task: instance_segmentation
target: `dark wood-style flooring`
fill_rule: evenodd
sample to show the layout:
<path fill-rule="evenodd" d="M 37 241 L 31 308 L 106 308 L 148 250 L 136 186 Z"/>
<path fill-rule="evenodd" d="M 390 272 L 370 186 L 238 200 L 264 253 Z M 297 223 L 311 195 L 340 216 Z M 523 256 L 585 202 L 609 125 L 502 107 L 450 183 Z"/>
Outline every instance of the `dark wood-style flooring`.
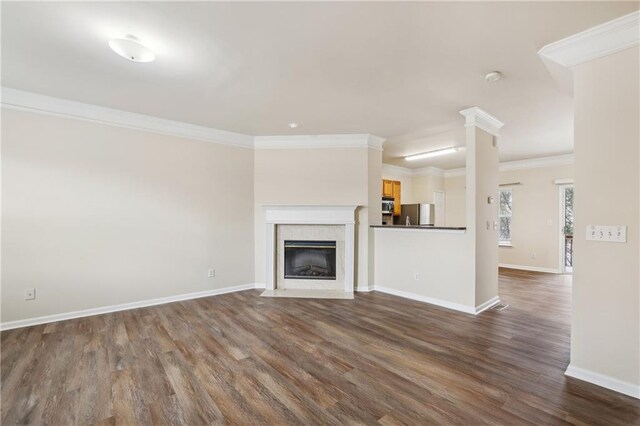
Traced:
<path fill-rule="evenodd" d="M 640 420 L 640 401 L 563 375 L 569 360 L 570 332 L 570 277 L 503 270 L 500 276 L 500 296 L 510 306 L 504 311 L 493 310 L 474 316 L 376 292 L 358 295 L 354 300 L 313 300 L 258 297 L 259 291 L 248 291 L 2 332 L 1 389 L 1 425 L 18 423 L 62 425 L 131 424 L 359 424 L 637 424 Z"/>

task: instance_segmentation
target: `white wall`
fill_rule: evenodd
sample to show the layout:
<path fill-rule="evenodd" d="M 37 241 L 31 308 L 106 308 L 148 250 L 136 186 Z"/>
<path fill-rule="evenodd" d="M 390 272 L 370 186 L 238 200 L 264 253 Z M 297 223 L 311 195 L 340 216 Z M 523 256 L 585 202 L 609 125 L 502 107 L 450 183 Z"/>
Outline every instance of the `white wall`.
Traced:
<path fill-rule="evenodd" d="M 639 75 L 640 49 L 635 47 L 574 67 L 575 143 L 575 247 L 573 288 L 571 366 L 617 380 L 619 385 L 640 396 L 640 207 L 640 129 L 640 100 Z M 586 241 L 586 226 L 593 225 L 627 225 L 627 243 L 610 243 Z"/>
<path fill-rule="evenodd" d="M 260 204 L 352 204 L 364 206 L 358 209 L 356 231 L 357 245 L 356 286 L 367 286 L 369 282 L 369 206 L 370 198 L 375 196 L 375 202 L 372 213 L 372 220 L 381 215 L 380 190 L 382 176 L 381 171 L 381 152 L 366 148 L 333 148 L 331 149 L 260 149 L 255 151 L 255 278 L 258 283 L 265 283 L 265 236 L 264 211 Z M 369 188 L 369 181 L 375 188 Z"/>
<path fill-rule="evenodd" d="M 517 182 L 522 184 L 509 187 L 513 190 L 512 247 L 499 247 L 499 264 L 559 272 L 561 267 L 559 249 L 560 222 L 559 187 L 553 182 L 557 179 L 574 178 L 573 165 L 562 165 L 499 171 L 499 182 L 503 184 Z M 447 226 L 464 226 L 466 221 L 463 215 L 465 208 L 465 176 L 445 177 L 445 187 L 447 204 L 446 219 Z M 535 252 L 535 259 L 531 256 Z"/>
<path fill-rule="evenodd" d="M 2 322 L 182 294 L 236 285 L 253 283 L 253 151 L 249 150 L 77 120 L 2 108 Z M 24 288 L 36 287 L 37 300 L 24 301 Z M 216 268 L 216 278 L 206 278 L 209 267 Z"/>

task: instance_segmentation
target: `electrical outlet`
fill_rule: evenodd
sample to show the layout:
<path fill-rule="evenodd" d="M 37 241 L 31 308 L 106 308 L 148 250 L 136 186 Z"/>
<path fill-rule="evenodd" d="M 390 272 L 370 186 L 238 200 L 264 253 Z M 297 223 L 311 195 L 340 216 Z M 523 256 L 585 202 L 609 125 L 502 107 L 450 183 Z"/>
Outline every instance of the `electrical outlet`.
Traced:
<path fill-rule="evenodd" d="M 414 278 L 417 282 L 420 278 L 420 273 L 416 272 L 414 275 Z"/>
<path fill-rule="evenodd" d="M 548 219 L 546 223 L 547 223 L 547 226 L 552 226 L 553 224 L 553 223 L 552 219 Z"/>
<path fill-rule="evenodd" d="M 536 254 L 535 252 L 531 252 L 531 259 L 536 259 Z"/>
<path fill-rule="evenodd" d="M 24 289 L 24 294 L 25 300 L 34 300 L 36 297 L 36 289 L 34 288 Z"/>
<path fill-rule="evenodd" d="M 208 278 L 214 278 L 215 276 L 215 269 L 211 268 L 208 271 Z"/>

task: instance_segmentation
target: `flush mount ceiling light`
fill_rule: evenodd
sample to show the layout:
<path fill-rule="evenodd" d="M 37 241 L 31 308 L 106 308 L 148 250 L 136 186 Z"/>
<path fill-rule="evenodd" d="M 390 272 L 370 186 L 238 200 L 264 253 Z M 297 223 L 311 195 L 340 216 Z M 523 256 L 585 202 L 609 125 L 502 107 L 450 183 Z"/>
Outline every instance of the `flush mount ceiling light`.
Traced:
<path fill-rule="evenodd" d="M 155 58 L 155 54 L 150 49 L 145 46 L 135 37 L 131 35 L 128 35 L 122 38 L 113 39 L 108 42 L 111 49 L 124 58 L 134 62 L 144 63 L 153 61 Z"/>
<path fill-rule="evenodd" d="M 463 149 L 462 147 L 451 147 L 427 152 L 409 155 L 404 157 L 406 161 L 411 161 L 430 158 L 436 157 L 440 156 L 454 153 L 459 151 Z"/>
<path fill-rule="evenodd" d="M 501 79 L 502 77 L 502 73 L 498 71 L 492 71 L 485 75 L 485 80 L 488 82 L 495 82 Z"/>
<path fill-rule="evenodd" d="M 291 129 L 295 129 L 299 127 L 299 123 L 294 122 L 290 122 L 288 125 Z"/>

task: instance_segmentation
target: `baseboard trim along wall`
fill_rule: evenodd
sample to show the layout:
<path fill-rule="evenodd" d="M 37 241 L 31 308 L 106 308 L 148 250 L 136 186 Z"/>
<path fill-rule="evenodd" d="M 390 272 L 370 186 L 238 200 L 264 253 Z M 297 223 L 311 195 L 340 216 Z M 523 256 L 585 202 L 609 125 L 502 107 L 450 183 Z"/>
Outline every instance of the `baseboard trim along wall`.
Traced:
<path fill-rule="evenodd" d="M 565 371 L 565 375 L 591 383 L 635 398 L 640 399 L 640 385 L 636 385 L 595 372 L 574 366 L 570 364 Z"/>
<path fill-rule="evenodd" d="M 476 315 L 488 309 L 489 309 L 499 303 L 500 303 L 500 300 L 498 296 L 495 297 L 477 306 L 474 313 Z"/>
<path fill-rule="evenodd" d="M 252 283 L 250 284 L 240 285 L 178 295 L 121 304 L 87 309 L 20 320 L 1 323 L 0 328 L 1 331 L 43 324 L 71 319 L 91 316 L 120 311 L 164 304 L 174 302 L 212 296 L 258 288 L 256 284 Z"/>
<path fill-rule="evenodd" d="M 427 303 L 446 308 L 470 314 L 476 314 L 476 308 L 469 306 L 446 301 L 421 295 L 414 293 L 404 291 L 382 286 L 376 285 L 374 287 L 374 291 L 377 291 L 401 297 L 418 301 Z"/>
<path fill-rule="evenodd" d="M 555 274 L 559 274 L 563 273 L 560 270 L 552 268 L 548 268 L 532 266 L 520 265 L 502 264 L 497 265 L 502 268 L 521 270 L 535 272 L 550 273 Z"/>

